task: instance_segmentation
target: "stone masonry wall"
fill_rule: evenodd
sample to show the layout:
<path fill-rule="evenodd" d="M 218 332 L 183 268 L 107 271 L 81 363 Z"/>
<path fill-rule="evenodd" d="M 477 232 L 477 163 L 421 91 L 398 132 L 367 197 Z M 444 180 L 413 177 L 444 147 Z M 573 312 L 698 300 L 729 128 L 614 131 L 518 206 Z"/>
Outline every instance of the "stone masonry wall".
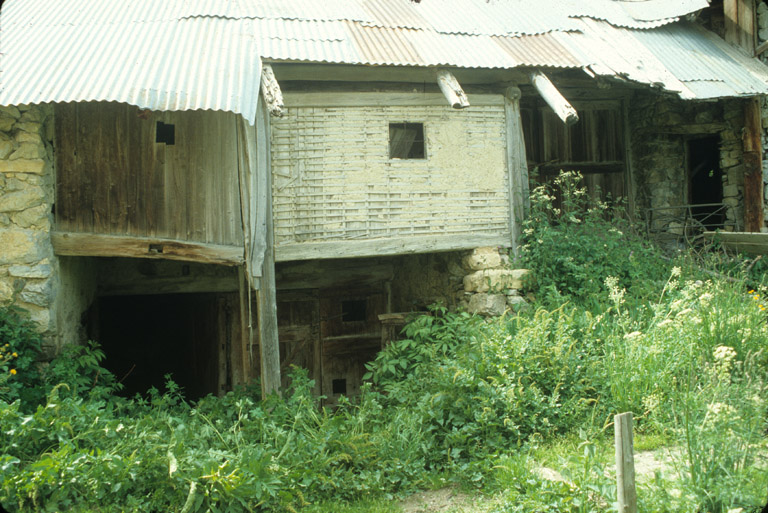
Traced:
<path fill-rule="evenodd" d="M 51 107 L 21 106 L 17 107 L 0 107 L 0 305 L 11 302 L 28 311 L 49 344 L 55 343 L 55 320 L 54 303 L 58 266 L 50 241 L 50 232 L 53 223 L 52 208 L 54 197 L 54 185 L 52 135 L 52 111 Z"/>
<path fill-rule="evenodd" d="M 684 102 L 667 96 L 637 93 L 630 103 L 631 146 L 638 215 L 644 214 L 645 209 L 687 204 L 686 140 L 694 136 L 719 135 L 720 164 L 723 174 L 723 202 L 727 207 L 725 229 L 731 231 L 743 230 L 743 197 L 744 167 L 742 161 L 743 148 L 741 138 L 744 120 L 742 101 L 732 100 L 713 102 Z M 656 227 L 674 230 L 674 226 Z"/>
<path fill-rule="evenodd" d="M 764 206 L 764 216 L 765 222 L 768 226 L 768 97 L 764 96 L 762 100 L 762 123 L 763 133 L 762 137 L 763 157 Z M 768 5 L 761 0 L 757 4 L 758 43 L 758 45 L 768 40 Z M 768 52 L 764 52 L 759 57 L 764 63 L 768 64 Z"/>

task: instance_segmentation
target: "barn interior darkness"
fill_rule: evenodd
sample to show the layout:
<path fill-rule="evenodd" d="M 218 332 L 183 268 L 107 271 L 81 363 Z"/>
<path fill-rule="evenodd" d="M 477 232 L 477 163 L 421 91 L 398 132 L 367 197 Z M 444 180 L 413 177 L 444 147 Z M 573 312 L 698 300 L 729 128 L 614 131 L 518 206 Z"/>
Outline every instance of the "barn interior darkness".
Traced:
<path fill-rule="evenodd" d="M 721 227 L 724 221 L 722 209 L 720 205 L 723 200 L 722 182 L 723 178 L 720 163 L 719 136 L 715 135 L 691 139 L 687 141 L 688 182 L 689 190 L 689 202 L 692 206 L 692 214 L 696 220 L 710 229 Z"/>
<path fill-rule="evenodd" d="M 217 394 L 218 380 L 219 353 L 217 343 L 220 331 L 224 332 L 224 344 L 231 339 L 231 333 L 219 326 L 219 302 L 216 294 L 202 293 L 198 294 L 178 294 L 100 297 L 97 303 L 97 322 L 90 327 L 97 331 L 91 333 L 101 344 L 106 355 L 105 365 L 124 385 L 123 394 L 129 396 L 139 393 L 144 394 L 151 386 L 163 391 L 168 374 L 183 389 L 187 399 L 196 400 L 208 394 Z"/>

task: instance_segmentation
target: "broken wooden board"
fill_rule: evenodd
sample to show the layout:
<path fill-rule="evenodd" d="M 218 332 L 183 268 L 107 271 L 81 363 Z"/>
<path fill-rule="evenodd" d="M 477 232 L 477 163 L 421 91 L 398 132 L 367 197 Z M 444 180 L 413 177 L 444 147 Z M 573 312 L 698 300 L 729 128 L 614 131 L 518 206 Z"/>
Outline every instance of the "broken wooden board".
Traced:
<path fill-rule="evenodd" d="M 768 233 L 732 232 L 717 232 L 707 231 L 701 235 L 706 239 L 718 243 L 726 249 L 734 252 L 751 254 L 756 255 L 764 255 L 768 254 Z"/>

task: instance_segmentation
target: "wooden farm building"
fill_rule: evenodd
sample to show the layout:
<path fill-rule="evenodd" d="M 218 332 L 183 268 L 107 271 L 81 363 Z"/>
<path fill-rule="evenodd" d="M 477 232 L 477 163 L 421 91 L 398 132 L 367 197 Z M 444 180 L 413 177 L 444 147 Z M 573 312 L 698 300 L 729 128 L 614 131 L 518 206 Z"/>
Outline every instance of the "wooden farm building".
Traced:
<path fill-rule="evenodd" d="M 222 393 L 259 376 L 265 393 L 286 384 L 286 370 L 293 365 L 305 367 L 329 402 L 359 390 L 365 362 L 373 358 L 401 312 L 419 310 L 436 301 L 466 306 L 467 295 L 461 258 L 476 248 L 514 248 L 527 202 L 529 179 L 544 180 L 563 169 L 581 170 L 592 193 L 626 198 L 635 215 L 648 217 L 651 228 L 679 233 L 692 218 L 729 231 L 764 231 L 763 116 L 768 70 L 759 60 L 768 31 L 765 3 L 752 0 L 487 0 L 256 0 L 74 1 L 6 0 L 0 14 L 0 301 L 16 301 L 39 324 L 53 350 L 66 343 L 97 339 L 107 352 L 107 364 L 133 392 L 159 383 L 170 372 L 192 397 Z"/>

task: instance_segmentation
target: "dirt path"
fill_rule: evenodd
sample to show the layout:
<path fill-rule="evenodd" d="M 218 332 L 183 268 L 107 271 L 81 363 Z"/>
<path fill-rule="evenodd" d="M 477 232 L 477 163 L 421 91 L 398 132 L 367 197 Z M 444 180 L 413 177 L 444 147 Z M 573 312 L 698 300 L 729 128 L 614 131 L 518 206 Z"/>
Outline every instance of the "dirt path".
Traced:
<path fill-rule="evenodd" d="M 488 511 L 489 499 L 476 495 L 467 495 L 453 488 L 444 488 L 437 490 L 433 490 L 416 493 L 399 503 L 404 513 L 475 513 L 479 511 Z M 638 482 L 653 478 L 654 474 L 658 471 L 666 473 L 675 472 L 669 449 L 660 449 L 653 451 L 644 451 L 635 454 L 635 471 Z M 550 480 L 564 480 L 561 474 L 552 468 L 540 467 L 536 470 L 540 478 Z M 610 473 L 614 472 L 614 465 L 609 465 L 606 470 Z"/>

